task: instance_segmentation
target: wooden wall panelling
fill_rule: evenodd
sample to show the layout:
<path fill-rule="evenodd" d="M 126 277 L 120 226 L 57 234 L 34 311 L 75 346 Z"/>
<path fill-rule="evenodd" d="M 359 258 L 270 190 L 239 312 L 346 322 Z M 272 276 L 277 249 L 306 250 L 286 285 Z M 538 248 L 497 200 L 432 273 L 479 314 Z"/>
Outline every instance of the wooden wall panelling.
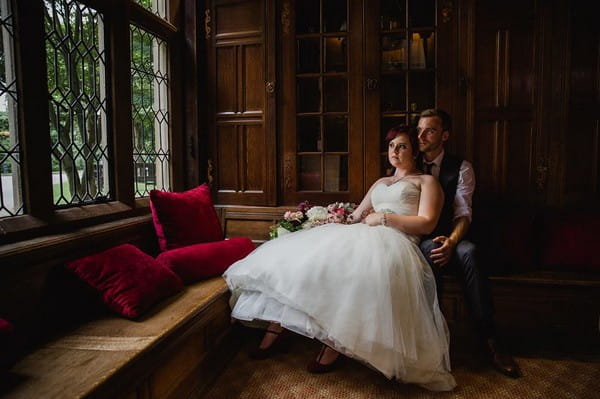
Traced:
<path fill-rule="evenodd" d="M 295 144 L 288 144 L 291 135 L 295 141 L 296 121 L 296 82 L 295 73 L 289 73 L 295 70 L 295 64 L 296 60 L 295 53 L 296 46 L 289 44 L 295 42 L 295 15 L 294 11 L 295 0 L 281 0 L 280 13 L 281 17 L 280 32 L 278 37 L 279 73 L 279 80 L 281 87 L 278 110 L 279 114 L 278 123 L 278 130 L 280 147 L 279 156 L 281 160 L 282 174 L 280 178 L 280 195 L 284 203 L 294 203 L 295 197 L 290 195 L 297 190 L 297 165 L 295 153 Z"/>
<path fill-rule="evenodd" d="M 465 116 L 464 107 L 461 103 L 461 85 L 466 85 L 466 75 L 458 67 L 458 60 L 460 56 L 460 48 L 464 45 L 459 38 L 460 28 L 464 22 L 461 18 L 459 1 L 443 0 L 437 0 L 437 30 L 436 39 L 437 43 L 436 56 L 436 106 L 448 111 L 452 117 L 454 134 L 448 144 L 451 151 L 456 154 L 466 155 L 464 120 Z"/>
<path fill-rule="evenodd" d="M 534 0 L 505 2 L 479 1 L 471 5 L 475 7 L 475 22 L 473 28 L 473 53 L 470 79 L 473 83 L 470 99 L 472 133 L 467 136 L 473 141 L 467 146 L 472 148 L 472 156 L 478 180 L 478 193 L 483 198 L 501 197 L 505 199 L 534 201 L 545 189 L 545 180 L 536 184 L 536 173 L 545 149 L 538 121 L 541 111 L 540 101 L 542 42 L 540 37 L 541 25 L 538 2 Z"/>
<path fill-rule="evenodd" d="M 364 92 L 364 111 L 365 115 L 363 128 L 365 137 L 364 148 L 364 181 L 362 191 L 366 193 L 375 180 L 381 177 L 381 162 L 379 154 L 381 150 L 381 144 L 380 140 L 381 130 L 381 87 L 382 77 L 380 72 L 381 66 L 381 46 L 380 31 L 381 1 L 376 1 L 364 6 L 364 16 L 365 43 L 368 43 L 368 51 L 364 50 L 365 77 L 367 81 L 376 82 L 375 86 L 370 87 L 364 82 L 365 91 Z"/>
<path fill-rule="evenodd" d="M 282 218 L 284 213 L 289 210 L 295 210 L 295 207 L 264 207 L 242 206 L 218 206 L 216 207 L 226 238 L 243 236 L 252 239 L 255 244 L 261 244 L 269 239 L 269 235 L 270 227 L 276 223 L 276 221 Z"/>
<path fill-rule="evenodd" d="M 273 0 L 222 1 L 215 1 L 207 11 L 210 15 L 205 33 L 208 42 L 209 74 L 209 103 L 214 102 L 209 123 L 212 157 L 209 161 L 215 166 L 213 187 L 217 203 L 257 205 L 274 205 L 276 201 L 276 147 L 273 115 L 275 111 L 274 78 L 274 72 Z"/>
<path fill-rule="evenodd" d="M 598 21 L 583 1 L 567 2 L 568 42 L 566 85 L 567 89 L 566 104 L 567 120 L 562 139 L 565 148 L 564 173 L 564 202 L 571 205 L 585 205 L 598 204 L 600 197 L 600 48 L 600 38 Z"/>
<path fill-rule="evenodd" d="M 201 110 L 199 98 L 199 93 L 205 90 L 200 90 L 200 77 L 205 75 L 204 63 L 200 62 L 202 52 L 200 36 L 202 25 L 202 12 L 201 3 L 193 0 L 183 0 L 183 11 L 181 17 L 183 21 L 183 38 L 184 42 L 182 48 L 183 71 L 185 78 L 185 83 L 183 89 L 183 99 L 184 119 L 182 133 L 184 143 L 183 147 L 184 151 L 183 157 L 185 174 L 184 179 L 185 188 L 192 188 L 205 179 L 201 173 L 205 169 L 200 164 L 200 160 L 206 157 L 205 151 L 198 145 L 206 140 L 199 128 L 201 121 L 205 116 Z"/>

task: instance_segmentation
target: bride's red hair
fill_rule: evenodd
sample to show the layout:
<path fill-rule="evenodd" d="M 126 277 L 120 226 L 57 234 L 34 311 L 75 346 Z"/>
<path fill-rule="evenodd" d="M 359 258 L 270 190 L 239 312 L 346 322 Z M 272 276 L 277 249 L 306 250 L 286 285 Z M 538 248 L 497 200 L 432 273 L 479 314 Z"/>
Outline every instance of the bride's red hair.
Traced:
<path fill-rule="evenodd" d="M 404 124 L 400 124 L 395 126 L 388 130 L 385 138 L 385 142 L 388 143 L 398 136 L 402 134 L 407 135 L 410 141 L 412 149 L 413 154 L 417 155 L 419 151 L 417 133 L 416 129 L 414 127 L 410 127 Z"/>

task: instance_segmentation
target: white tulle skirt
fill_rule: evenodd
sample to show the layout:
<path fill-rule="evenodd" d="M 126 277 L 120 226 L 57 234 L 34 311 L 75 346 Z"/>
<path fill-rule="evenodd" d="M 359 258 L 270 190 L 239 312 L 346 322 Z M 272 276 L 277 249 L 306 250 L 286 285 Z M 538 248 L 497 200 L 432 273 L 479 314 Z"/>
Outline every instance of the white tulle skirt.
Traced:
<path fill-rule="evenodd" d="M 328 344 L 347 356 L 366 362 L 389 378 L 396 378 L 407 383 L 415 383 L 431 390 L 451 390 L 456 384 L 450 372 L 448 329 L 438 306 L 434 276 L 416 244 L 406 235 L 392 228 L 381 226 L 327 224 L 319 227 L 286 235 L 263 244 L 248 256 L 232 265 L 224 275 L 232 294 L 232 316 L 243 321 L 274 321 L 292 331 Z"/>

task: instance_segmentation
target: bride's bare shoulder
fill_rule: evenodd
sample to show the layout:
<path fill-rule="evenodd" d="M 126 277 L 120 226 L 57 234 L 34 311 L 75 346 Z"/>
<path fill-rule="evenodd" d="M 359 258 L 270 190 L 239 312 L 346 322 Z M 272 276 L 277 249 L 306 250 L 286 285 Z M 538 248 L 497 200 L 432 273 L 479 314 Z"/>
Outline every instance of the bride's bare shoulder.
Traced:
<path fill-rule="evenodd" d="M 440 186 L 439 182 L 437 178 L 431 175 L 425 174 L 421 175 L 420 174 L 421 185 L 423 186 L 427 186 L 431 187 L 436 186 Z"/>

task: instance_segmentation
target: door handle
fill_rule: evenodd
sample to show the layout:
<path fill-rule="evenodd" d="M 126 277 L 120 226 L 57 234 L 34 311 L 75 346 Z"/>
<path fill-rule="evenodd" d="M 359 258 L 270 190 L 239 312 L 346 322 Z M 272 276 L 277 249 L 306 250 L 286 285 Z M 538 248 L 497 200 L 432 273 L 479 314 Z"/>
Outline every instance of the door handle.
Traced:
<path fill-rule="evenodd" d="M 370 90 L 376 90 L 378 87 L 378 80 L 374 78 L 368 78 L 367 81 L 367 89 Z"/>

